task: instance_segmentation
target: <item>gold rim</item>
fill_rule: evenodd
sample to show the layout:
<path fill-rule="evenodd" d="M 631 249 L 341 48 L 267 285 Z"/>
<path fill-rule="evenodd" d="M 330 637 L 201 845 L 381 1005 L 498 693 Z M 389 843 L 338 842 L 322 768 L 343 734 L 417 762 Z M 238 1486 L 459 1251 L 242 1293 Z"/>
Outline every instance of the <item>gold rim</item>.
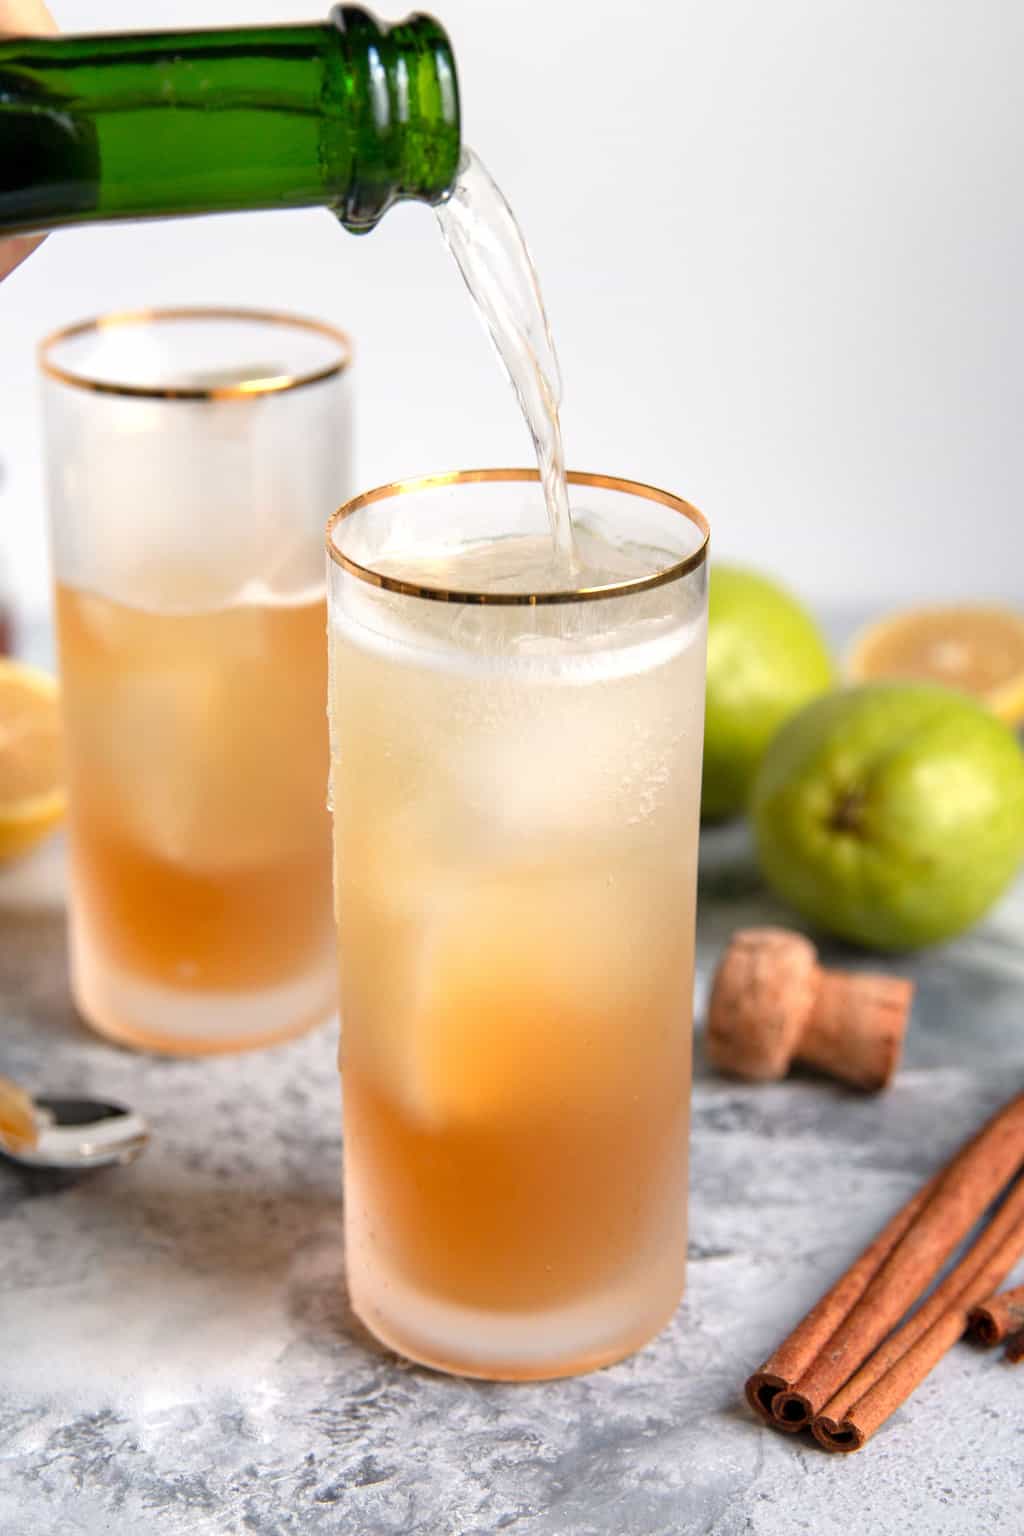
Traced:
<path fill-rule="evenodd" d="M 95 393 L 131 398 L 187 401 L 242 400 L 284 392 L 324 381 L 346 372 L 352 361 L 352 342 L 345 332 L 325 322 L 305 316 L 261 309 L 198 306 L 144 309 L 109 313 L 61 328 L 44 337 L 38 347 L 39 366 L 44 375 L 66 385 Z M 88 334 L 116 327 L 186 321 L 240 321 L 285 327 L 316 333 L 338 344 L 340 357 L 324 367 L 304 373 L 262 376 L 222 385 L 170 387 L 125 384 L 93 378 L 53 362 L 52 351 L 60 345 Z"/>
<path fill-rule="evenodd" d="M 593 587 L 537 593 L 463 591 L 419 584 L 381 573 L 356 562 L 339 549 L 334 538 L 335 529 L 346 518 L 378 501 L 456 484 L 488 482 L 539 483 L 537 469 L 504 469 L 456 471 L 387 484 L 359 495 L 342 506 L 329 519 L 326 538 L 328 554 L 344 570 L 373 586 L 407 596 L 445 602 L 504 606 L 580 602 L 620 596 L 649 590 L 679 579 L 699 568 L 707 557 L 711 529 L 704 515 L 682 498 L 646 484 L 610 476 L 574 471 L 566 473 L 569 484 L 610 490 L 657 502 L 683 516 L 701 532 L 701 543 L 687 557 L 649 576 Z"/>

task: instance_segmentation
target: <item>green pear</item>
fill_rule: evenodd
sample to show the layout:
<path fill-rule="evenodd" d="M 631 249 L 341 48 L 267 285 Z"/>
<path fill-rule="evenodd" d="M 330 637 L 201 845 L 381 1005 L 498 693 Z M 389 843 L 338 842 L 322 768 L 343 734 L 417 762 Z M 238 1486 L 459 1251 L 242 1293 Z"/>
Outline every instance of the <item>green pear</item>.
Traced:
<path fill-rule="evenodd" d="M 742 568 L 716 564 L 711 571 L 709 594 L 706 701 L 701 812 L 706 821 L 722 820 L 746 811 L 755 773 L 767 746 L 779 727 L 806 703 L 832 687 L 833 669 L 826 643 L 813 619 L 794 598 L 770 579 Z"/>
<path fill-rule="evenodd" d="M 809 922 L 854 943 L 881 951 L 911 949 L 949 939 L 975 923 L 1007 888 L 1024 858 L 1024 752 L 1014 733 L 971 698 L 936 685 L 877 682 L 834 694 L 810 705 L 784 727 L 765 754 L 753 790 L 752 811 L 759 862 L 767 882 Z"/>

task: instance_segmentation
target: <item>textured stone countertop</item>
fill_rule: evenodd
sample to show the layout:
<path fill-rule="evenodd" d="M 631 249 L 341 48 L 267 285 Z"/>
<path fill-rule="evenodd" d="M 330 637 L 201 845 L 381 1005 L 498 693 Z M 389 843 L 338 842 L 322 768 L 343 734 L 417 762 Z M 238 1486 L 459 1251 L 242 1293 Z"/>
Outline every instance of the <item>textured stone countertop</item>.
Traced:
<path fill-rule="evenodd" d="M 0 1533 L 4 1536 L 390 1534 L 397 1536 L 647 1536 L 899 1532 L 976 1536 L 1024 1527 L 1024 1371 L 961 1344 L 862 1454 L 837 1459 L 757 1425 L 741 1400 L 742 1381 L 917 1183 L 1024 1080 L 1024 888 L 969 938 L 914 963 L 919 992 L 904 1069 L 887 1095 L 867 1099 L 806 1077 L 775 1086 L 745 1087 L 716 1078 L 699 1059 L 694 1097 L 691 1241 L 687 1296 L 671 1326 L 639 1356 L 605 1371 L 561 1383 L 509 1387 L 451 1379 L 402 1364 L 371 1341 L 350 1316 L 343 1285 L 335 1028 L 266 1052 L 198 1062 L 148 1059 L 102 1044 L 78 1024 L 68 1002 L 57 845 L 31 871 L 0 881 L 0 1069 L 38 1090 L 88 1089 L 132 1102 L 152 1120 L 154 1146 L 136 1166 L 62 1184 L 0 1166 Z M 704 838 L 698 1005 L 722 942 L 737 923 L 780 915 L 757 887 L 742 832 Z"/>

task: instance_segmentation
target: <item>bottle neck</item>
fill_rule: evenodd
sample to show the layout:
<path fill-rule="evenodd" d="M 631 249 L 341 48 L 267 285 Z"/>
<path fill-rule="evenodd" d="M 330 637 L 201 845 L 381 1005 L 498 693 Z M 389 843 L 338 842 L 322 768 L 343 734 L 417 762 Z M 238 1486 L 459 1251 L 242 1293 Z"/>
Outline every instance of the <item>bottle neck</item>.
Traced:
<path fill-rule="evenodd" d="M 435 21 L 419 15 L 388 29 L 359 7 L 338 6 L 326 24 L 199 32 L 0 40 L 0 233 L 51 228 L 67 223 L 286 207 L 329 205 L 349 230 L 369 230 L 393 202 L 406 197 L 436 202 L 454 181 L 459 157 L 459 104 L 454 61 L 447 37 Z"/>
<path fill-rule="evenodd" d="M 350 176 L 343 203 L 337 210 L 342 222 L 355 233 L 371 229 L 393 202 L 409 197 L 435 203 L 449 190 L 457 174 L 460 151 L 460 120 L 457 78 L 451 45 L 442 27 L 430 17 L 418 14 L 390 27 L 383 27 L 362 7 L 337 5 L 329 17 L 341 40 L 344 66 L 337 82 L 346 93 L 337 116 L 338 123 L 354 109 L 356 134 L 360 147 L 357 176 Z"/>

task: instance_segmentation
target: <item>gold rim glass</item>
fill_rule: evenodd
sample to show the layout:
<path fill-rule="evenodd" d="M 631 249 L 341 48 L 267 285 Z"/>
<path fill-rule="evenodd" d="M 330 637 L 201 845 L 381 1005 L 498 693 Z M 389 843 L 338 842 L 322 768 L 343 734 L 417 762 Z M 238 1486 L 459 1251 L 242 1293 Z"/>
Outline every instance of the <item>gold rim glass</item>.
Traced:
<path fill-rule="evenodd" d="M 397 594 L 448 603 L 508 606 L 571 603 L 621 597 L 655 588 L 685 577 L 703 565 L 707 557 L 710 533 L 706 518 L 696 508 L 678 496 L 643 483 L 609 476 L 570 470 L 566 476 L 571 487 L 616 493 L 666 508 L 684 520 L 685 532 L 679 557 L 642 576 L 593 586 L 549 591 L 497 591 L 462 590 L 408 580 L 394 574 L 381 572 L 364 559 L 357 559 L 345 545 L 356 514 L 396 498 L 436 493 L 466 485 L 540 484 L 537 469 L 502 468 L 458 471 L 391 483 L 359 495 L 339 508 L 328 521 L 327 550 L 331 560 L 350 574 L 374 586 Z"/>
<path fill-rule="evenodd" d="M 683 1288 L 698 823 L 704 702 L 708 526 L 682 498 L 633 481 L 577 472 L 569 476 L 581 575 L 552 573 L 550 529 L 536 469 L 487 469 L 435 476 L 369 491 L 335 513 L 328 536 L 331 768 L 341 1000 L 348 1282 L 353 1311 L 381 1341 L 412 1359 L 461 1375 L 517 1380 L 562 1376 L 603 1366 L 639 1347 L 672 1316 Z"/>
<path fill-rule="evenodd" d="M 346 337 L 319 321 L 246 309 L 200 308 L 107 315 L 57 332 L 41 345 L 43 417 L 69 800 L 71 972 L 77 1010 L 98 1032 L 123 1044 L 182 1055 L 234 1051 L 296 1034 L 332 1014 L 336 999 L 329 826 L 323 797 L 327 753 L 324 522 L 350 487 L 352 378 Z"/>
<path fill-rule="evenodd" d="M 350 338 L 338 328 L 308 317 L 269 310 L 225 307 L 176 307 L 117 312 L 81 321 L 50 333 L 39 343 L 38 360 L 44 376 L 68 386 L 96 393 L 139 399 L 196 401 L 249 400 L 322 382 L 345 372 L 353 359 Z M 155 327 L 174 326 L 177 340 L 189 328 L 200 339 L 210 324 L 233 327 L 242 338 L 247 327 L 256 335 L 272 327 L 277 338 L 271 358 L 264 347 L 255 349 L 249 360 L 226 369 L 197 350 L 192 367 L 177 361 L 174 371 L 167 371 L 142 341 Z M 126 344 L 111 365 L 109 344 L 116 332 Z"/>

